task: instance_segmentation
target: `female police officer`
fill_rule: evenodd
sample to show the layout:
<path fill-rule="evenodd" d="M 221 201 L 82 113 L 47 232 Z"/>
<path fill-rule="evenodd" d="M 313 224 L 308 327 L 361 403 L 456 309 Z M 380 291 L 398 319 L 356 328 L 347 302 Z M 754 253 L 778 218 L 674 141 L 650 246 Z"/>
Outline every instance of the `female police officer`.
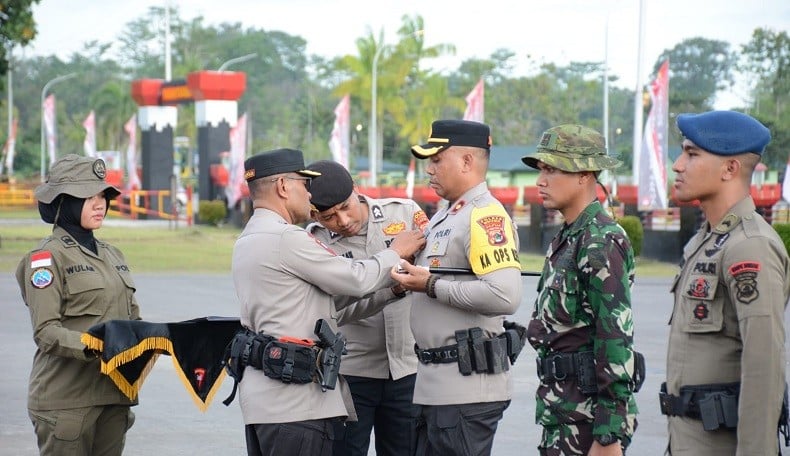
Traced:
<path fill-rule="evenodd" d="M 139 309 L 134 295 L 135 289 L 126 261 L 118 249 L 95 238 L 93 231 L 101 227 L 111 199 L 119 195 L 119 191 L 105 181 L 105 161 L 71 154 L 52 164 L 48 181 L 36 189 L 40 215 L 44 222 L 53 224 L 53 232 L 21 260 L 16 271 L 16 277 L 24 300 L 30 311 L 36 347 L 29 387 L 28 409 L 37 437 L 41 455 L 121 455 L 127 431 L 135 420 L 129 406 L 137 403 L 125 397 L 108 376 L 101 374 L 98 358 L 80 342 L 81 333 L 97 323 L 115 319 L 139 319 Z"/>

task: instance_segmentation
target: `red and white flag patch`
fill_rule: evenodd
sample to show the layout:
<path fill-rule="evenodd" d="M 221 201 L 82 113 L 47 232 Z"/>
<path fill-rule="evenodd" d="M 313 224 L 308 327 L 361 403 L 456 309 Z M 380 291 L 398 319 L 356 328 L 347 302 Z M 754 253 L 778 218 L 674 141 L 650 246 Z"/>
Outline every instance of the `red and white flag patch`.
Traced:
<path fill-rule="evenodd" d="M 41 251 L 35 253 L 31 255 L 31 269 L 52 266 L 52 254 L 48 251 Z"/>

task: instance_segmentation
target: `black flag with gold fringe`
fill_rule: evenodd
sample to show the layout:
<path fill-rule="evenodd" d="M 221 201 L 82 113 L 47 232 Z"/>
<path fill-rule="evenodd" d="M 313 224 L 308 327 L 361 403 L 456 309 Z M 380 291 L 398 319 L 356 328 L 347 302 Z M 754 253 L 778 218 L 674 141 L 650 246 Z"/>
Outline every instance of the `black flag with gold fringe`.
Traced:
<path fill-rule="evenodd" d="M 100 351 L 101 372 L 108 375 L 120 390 L 131 399 L 136 398 L 145 379 L 160 354 L 170 355 L 179 376 L 201 412 L 206 410 L 220 386 L 225 375 L 223 360 L 225 349 L 241 326 L 238 318 L 224 317 L 203 317 L 186 321 L 169 323 L 155 323 L 138 320 L 113 320 L 93 326 L 81 336 L 81 340 L 89 349 Z"/>

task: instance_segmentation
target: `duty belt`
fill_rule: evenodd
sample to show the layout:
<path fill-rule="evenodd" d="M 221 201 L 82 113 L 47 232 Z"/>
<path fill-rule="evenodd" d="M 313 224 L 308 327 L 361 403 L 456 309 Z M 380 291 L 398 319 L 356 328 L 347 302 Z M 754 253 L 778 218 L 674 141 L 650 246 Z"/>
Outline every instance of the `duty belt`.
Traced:
<path fill-rule="evenodd" d="M 419 361 L 425 364 L 435 364 L 458 363 L 459 371 L 462 375 L 469 375 L 473 372 L 480 373 L 498 373 L 508 371 L 509 365 L 514 363 L 524 345 L 526 336 L 526 328 L 516 323 L 504 321 L 505 332 L 495 337 L 484 338 L 482 329 L 478 327 L 455 331 L 456 344 L 448 345 L 435 348 L 421 349 L 416 343 L 414 349 Z"/>
<path fill-rule="evenodd" d="M 536 359 L 538 376 L 543 383 L 549 384 L 566 380 L 575 379 L 581 392 L 588 395 L 597 393 L 597 385 L 594 355 L 592 351 L 571 352 L 573 353 L 556 352 L 552 353 L 545 357 L 539 357 Z"/>
<path fill-rule="evenodd" d="M 733 429 L 737 427 L 738 417 L 738 399 L 740 382 L 730 383 L 694 385 L 682 386 L 679 391 L 680 395 L 676 396 L 667 393 L 666 383 L 662 383 L 659 395 L 661 413 L 670 416 L 684 416 L 702 420 L 704 430 L 711 431 L 723 427 Z"/>

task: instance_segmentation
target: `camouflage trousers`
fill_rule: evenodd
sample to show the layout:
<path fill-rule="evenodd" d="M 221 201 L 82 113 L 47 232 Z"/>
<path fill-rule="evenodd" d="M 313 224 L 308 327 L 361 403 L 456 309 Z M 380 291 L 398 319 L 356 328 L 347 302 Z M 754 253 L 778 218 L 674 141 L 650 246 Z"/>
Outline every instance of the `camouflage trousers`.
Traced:
<path fill-rule="evenodd" d="M 538 447 L 540 456 L 587 456 L 594 441 L 591 422 L 578 422 L 573 424 L 563 424 L 555 426 L 544 426 L 541 441 Z M 623 446 L 623 453 L 625 456 L 625 446 Z"/>

